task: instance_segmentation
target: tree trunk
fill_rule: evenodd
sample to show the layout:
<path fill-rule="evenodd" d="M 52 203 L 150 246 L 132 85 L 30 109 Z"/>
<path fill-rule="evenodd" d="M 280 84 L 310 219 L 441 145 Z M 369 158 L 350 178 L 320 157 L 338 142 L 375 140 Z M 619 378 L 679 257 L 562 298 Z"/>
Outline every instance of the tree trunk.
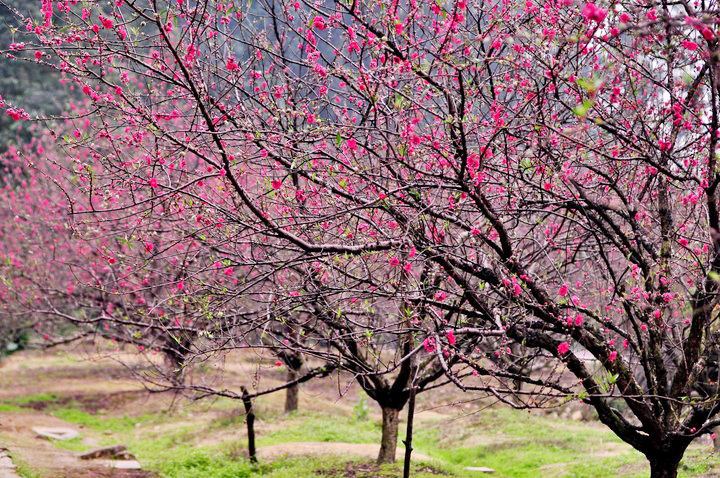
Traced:
<path fill-rule="evenodd" d="M 285 413 L 290 413 L 298 410 L 299 400 L 299 384 L 294 384 L 286 389 Z M 298 379 L 298 371 L 288 366 L 287 373 L 287 383 Z"/>
<path fill-rule="evenodd" d="M 183 363 L 183 359 L 177 354 L 172 351 L 167 351 L 164 355 L 164 365 L 165 369 L 163 372 L 167 380 L 169 380 L 172 385 L 179 386 L 184 385 L 185 379 Z"/>
<path fill-rule="evenodd" d="M 408 410 L 406 434 L 404 442 L 405 448 L 405 452 L 403 472 L 403 478 L 410 478 L 411 456 L 413 450 L 412 446 L 413 428 L 415 404 L 416 392 L 416 388 L 411 388 L 408 406 Z"/>
<path fill-rule="evenodd" d="M 378 464 L 391 463 L 395 462 L 398 435 L 399 417 L 400 410 L 392 408 L 382 407 L 382 415 L 383 419 L 382 424 L 382 437 L 380 450 L 377 461 Z"/>
<path fill-rule="evenodd" d="M 254 427 L 255 415 L 250 397 L 246 387 L 242 386 L 241 388 L 242 392 L 242 399 L 246 414 L 246 421 L 248 437 L 248 452 L 250 463 L 257 463 L 256 447 L 255 442 L 255 432 Z"/>
<path fill-rule="evenodd" d="M 677 478 L 678 474 L 678 469 L 680 460 L 673 459 L 672 456 L 664 456 L 662 457 L 657 457 L 650 460 L 651 473 L 650 478 Z"/>

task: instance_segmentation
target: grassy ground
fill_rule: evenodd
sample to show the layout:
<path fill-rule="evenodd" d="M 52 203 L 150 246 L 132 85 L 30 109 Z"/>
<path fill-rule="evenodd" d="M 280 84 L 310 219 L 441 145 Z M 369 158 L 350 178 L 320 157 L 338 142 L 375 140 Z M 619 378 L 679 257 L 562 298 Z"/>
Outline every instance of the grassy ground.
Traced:
<path fill-rule="evenodd" d="M 22 367 L 0 369 L 0 444 L 9 447 L 24 477 L 41 478 L 63 476 L 39 465 L 32 455 L 32 446 L 24 448 L 19 425 L 10 430 L 2 427 L 3 417 L 22 423 L 46 417 L 80 428 L 82 437 L 48 445 L 74 459 L 74 454 L 101 445 L 125 444 L 147 470 L 163 478 L 345 478 L 398 477 L 399 466 L 376 467 L 358 450 L 380 441 L 380 421 L 377 412 L 356 391 L 339 400 L 332 380 L 303 388 L 300 412 L 289 415 L 282 414 L 282 394 L 257 400 L 259 465 L 252 465 L 245 457 L 244 417 L 239 412 L 240 403 L 225 399 L 191 402 L 118 385 L 131 383 L 119 372 L 106 384 L 107 396 L 100 392 L 82 393 L 81 376 L 104 380 L 94 371 L 99 365 L 69 354 L 44 357 L 35 364 L 31 356 Z M 497 470 L 493 476 L 517 478 L 545 476 L 574 478 L 641 477 L 648 475 L 645 459 L 599 424 L 552 418 L 540 414 L 476 405 L 439 407 L 428 398 L 419 401 L 414 449 L 429 459 L 415 464 L 414 478 L 473 476 L 463 469 L 468 466 L 484 466 Z M 719 476 L 720 462 L 706 442 L 691 447 L 682 466 L 681 477 Z M 306 442 L 322 442 L 348 452 L 341 456 L 294 456 Z M 263 457 L 262 451 L 277 450 L 272 456 Z"/>

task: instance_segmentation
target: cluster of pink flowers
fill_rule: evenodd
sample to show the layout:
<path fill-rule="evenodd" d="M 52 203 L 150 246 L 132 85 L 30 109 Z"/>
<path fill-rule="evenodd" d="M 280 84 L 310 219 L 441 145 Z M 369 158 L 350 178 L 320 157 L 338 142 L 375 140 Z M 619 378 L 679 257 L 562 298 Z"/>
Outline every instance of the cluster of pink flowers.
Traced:
<path fill-rule="evenodd" d="M 30 118 L 29 114 L 25 110 L 21 108 L 6 108 L 6 114 L 11 117 L 14 121 L 29 120 Z"/>
<path fill-rule="evenodd" d="M 585 19 L 589 21 L 593 21 L 599 24 L 603 22 L 607 15 L 607 10 L 604 9 L 589 1 L 583 8 L 581 14 Z"/>

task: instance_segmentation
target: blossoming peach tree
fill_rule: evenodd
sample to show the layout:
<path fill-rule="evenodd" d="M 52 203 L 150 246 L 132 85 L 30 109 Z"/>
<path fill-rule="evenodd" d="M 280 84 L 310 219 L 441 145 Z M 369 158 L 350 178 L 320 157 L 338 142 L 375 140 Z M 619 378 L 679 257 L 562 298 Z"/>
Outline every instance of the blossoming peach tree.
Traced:
<path fill-rule="evenodd" d="M 374 337 L 391 324 L 401 325 L 409 352 L 435 354 L 448 380 L 469 391 L 489 387 L 471 374 L 490 374 L 502 363 L 521 364 L 538 386 L 591 404 L 603 424 L 648 457 L 653 477 L 674 477 L 688 443 L 717 425 L 717 306 L 720 259 L 717 150 L 718 132 L 718 4 L 711 1 L 621 2 L 437 0 L 200 1 L 120 0 L 110 3 L 42 0 L 41 14 L 23 18 L 26 39 L 15 44 L 11 55 L 51 65 L 92 104 L 69 146 L 88 153 L 84 178 L 97 214 L 132 218 L 137 237 L 167 227 L 148 225 L 162 216 L 180 246 L 195 241 L 203 251 L 205 268 L 214 259 L 222 272 L 242 264 L 244 276 L 274 278 L 256 291 L 261 303 L 282 306 L 269 321 L 307 312 L 357 325 L 354 316 L 374 314 L 361 306 L 370 293 L 377 310 L 394 310 L 367 332 Z M 22 121 L 28 115 L 19 106 L 7 106 L 7 114 Z M 218 292 L 234 297 L 237 279 Z M 173 220 L 180 212 L 193 221 Z"/>

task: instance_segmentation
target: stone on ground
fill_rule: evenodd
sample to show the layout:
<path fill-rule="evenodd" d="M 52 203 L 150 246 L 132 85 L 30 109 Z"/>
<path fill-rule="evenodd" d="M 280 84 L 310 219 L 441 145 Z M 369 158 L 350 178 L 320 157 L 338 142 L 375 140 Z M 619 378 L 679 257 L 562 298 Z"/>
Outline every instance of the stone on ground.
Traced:
<path fill-rule="evenodd" d="M 78 458 L 85 460 L 105 459 L 116 460 L 135 460 L 135 458 L 127 449 L 124 445 L 116 445 L 96 449 L 82 454 Z"/>
<path fill-rule="evenodd" d="M 141 465 L 138 461 L 134 460 L 98 460 L 94 463 L 110 468 L 128 470 L 140 470 L 142 469 Z"/>
<path fill-rule="evenodd" d="M 471 471 L 481 473 L 494 473 L 495 471 L 494 469 L 486 467 L 474 467 L 470 466 L 472 467 L 465 467 L 464 470 L 469 471 Z"/>
<path fill-rule="evenodd" d="M 79 436 L 79 432 L 75 430 L 70 428 L 55 427 L 33 427 L 32 431 L 41 437 L 51 439 L 64 441 L 65 440 L 69 440 L 75 438 Z"/>
<path fill-rule="evenodd" d="M 20 478 L 16 472 L 16 468 L 11 459 L 6 449 L 0 448 L 0 478 Z"/>

